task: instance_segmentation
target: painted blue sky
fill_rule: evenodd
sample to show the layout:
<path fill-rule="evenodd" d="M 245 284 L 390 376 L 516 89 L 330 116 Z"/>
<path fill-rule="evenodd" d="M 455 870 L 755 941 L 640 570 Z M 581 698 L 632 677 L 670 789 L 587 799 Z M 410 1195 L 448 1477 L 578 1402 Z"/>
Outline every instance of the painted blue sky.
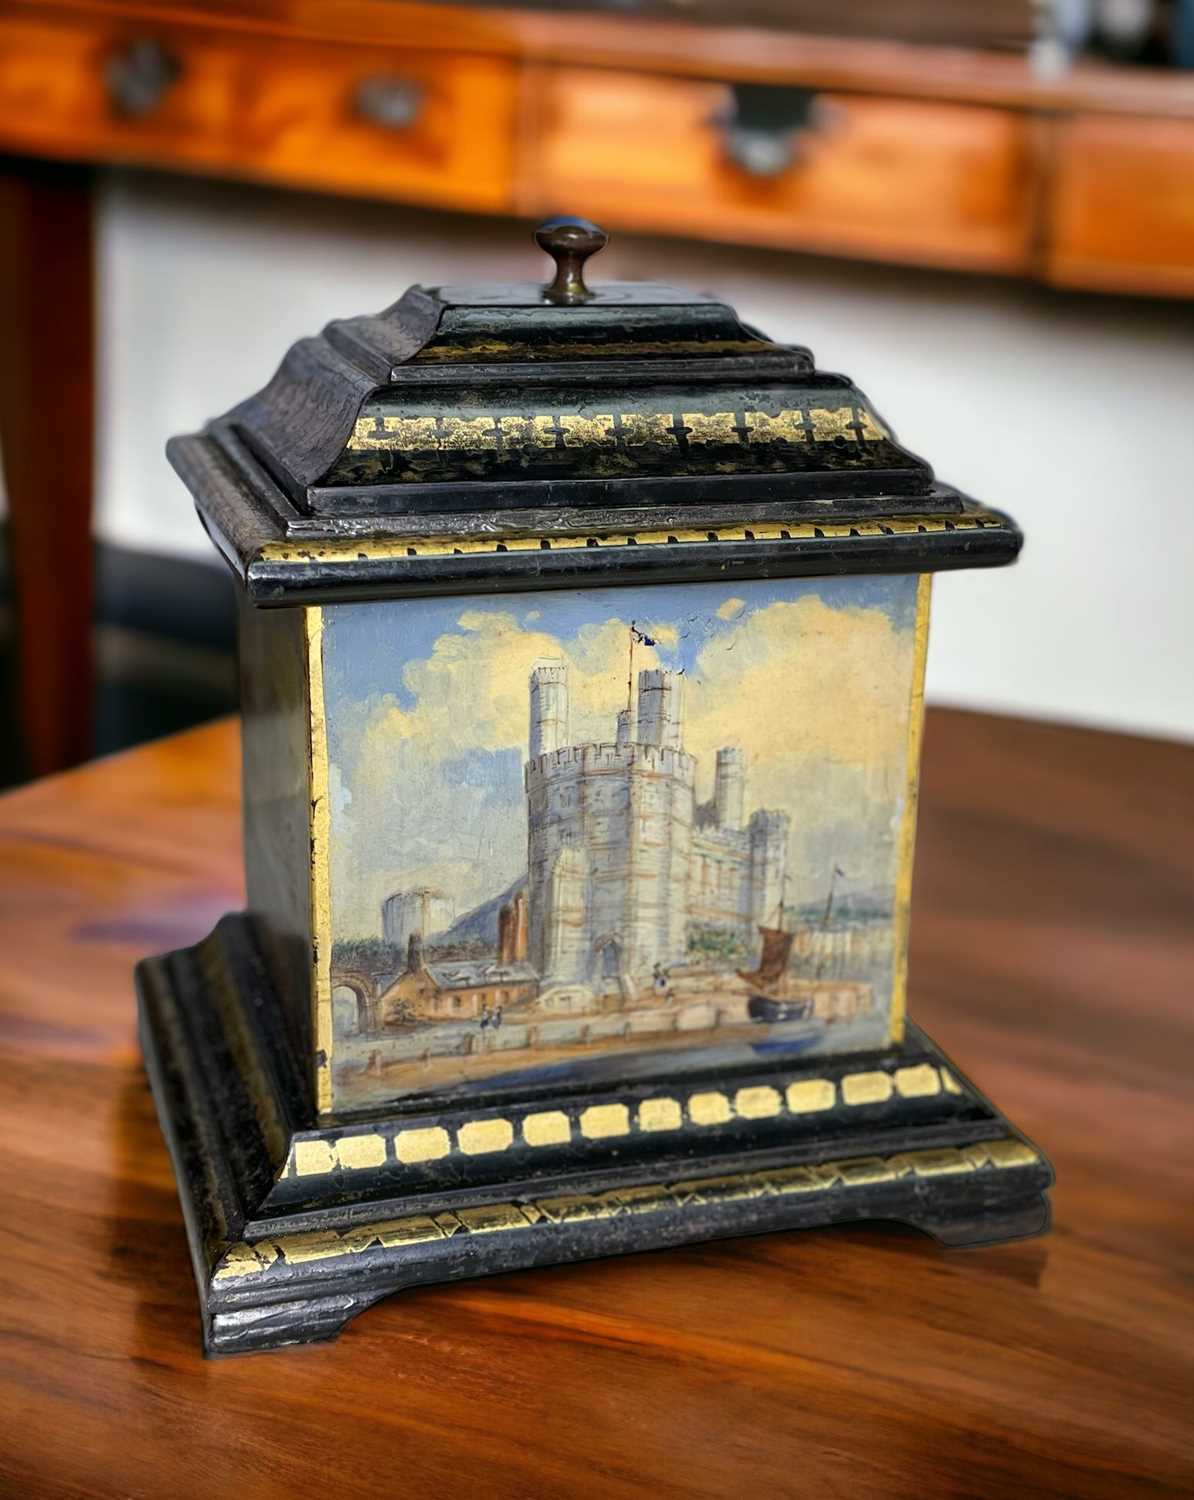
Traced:
<path fill-rule="evenodd" d="M 542 660 L 568 666 L 572 743 L 613 740 L 617 711 L 626 704 L 630 621 L 655 642 L 635 648 L 635 671 L 658 665 L 683 669 L 683 747 L 696 758 L 697 798 L 709 796 L 717 748 L 734 743 L 746 753 L 748 808 L 780 808 L 792 816 L 793 900 L 816 899 L 834 862 L 849 870 L 857 889 L 883 890 L 893 879 L 894 832 L 902 805 L 916 578 L 896 577 L 723 582 L 411 600 L 326 608 L 323 663 L 332 793 L 332 888 L 334 930 L 347 937 L 378 934 L 382 898 L 396 890 L 427 883 L 453 893 L 459 915 L 504 889 L 525 871 L 526 823 L 522 770 L 527 754 L 529 673 Z"/>
<path fill-rule="evenodd" d="M 454 629 L 463 609 L 489 608 L 509 613 L 530 627 L 550 617 L 551 631 L 567 642 L 584 629 L 612 619 L 637 620 L 644 630 L 650 622 L 668 622 L 676 628 L 679 637 L 674 645 L 656 638 L 661 664 L 694 672 L 699 652 L 711 639 L 736 629 L 742 617 L 771 603 L 792 599 L 794 591 L 817 597 L 830 608 L 857 607 L 862 587 L 868 607 L 885 612 L 896 630 L 910 629 L 915 613 L 915 591 L 904 574 L 863 579 L 760 580 L 734 587 L 722 583 L 657 585 L 638 588 L 543 591 L 466 600 L 456 597 L 411 601 L 394 620 L 394 633 L 379 632 L 373 606 L 350 606 L 325 612 L 325 691 L 359 700 L 374 694 L 394 694 L 405 709 L 414 706 L 414 697 L 402 678 L 406 661 L 430 656 L 437 638 Z M 745 606 L 739 617 L 722 620 L 717 613 L 728 597 L 743 598 Z"/>

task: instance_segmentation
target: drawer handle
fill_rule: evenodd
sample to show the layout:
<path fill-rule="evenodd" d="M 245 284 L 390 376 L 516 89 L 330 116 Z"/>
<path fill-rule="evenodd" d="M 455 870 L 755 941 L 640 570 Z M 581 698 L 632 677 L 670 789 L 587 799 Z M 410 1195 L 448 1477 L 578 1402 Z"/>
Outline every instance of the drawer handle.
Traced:
<path fill-rule="evenodd" d="M 389 76 L 377 76 L 363 80 L 356 88 L 353 101 L 356 114 L 370 123 L 392 131 L 406 130 L 417 120 L 423 104 L 423 85 L 402 78 Z"/>
<path fill-rule="evenodd" d="M 801 88 L 748 84 L 731 85 L 732 100 L 730 108 L 713 122 L 719 129 L 724 152 L 729 161 L 749 176 L 766 180 L 780 177 L 796 163 L 801 153 L 801 139 L 819 130 L 826 122 L 825 107 L 815 91 Z"/>
<path fill-rule="evenodd" d="M 153 113 L 182 72 L 181 66 L 162 44 L 152 39 L 140 39 L 134 41 L 121 52 L 109 56 L 104 63 L 104 78 L 110 104 L 117 113 L 130 118 L 144 118 Z"/>

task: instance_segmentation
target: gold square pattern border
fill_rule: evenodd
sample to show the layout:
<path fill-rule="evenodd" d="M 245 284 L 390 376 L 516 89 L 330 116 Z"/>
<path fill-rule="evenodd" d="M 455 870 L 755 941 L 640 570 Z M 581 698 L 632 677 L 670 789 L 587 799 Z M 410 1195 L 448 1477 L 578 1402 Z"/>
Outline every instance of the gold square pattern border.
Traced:
<path fill-rule="evenodd" d="M 849 1111 L 890 1102 L 964 1092 L 949 1069 L 925 1063 L 895 1068 L 852 1072 L 836 1079 L 821 1077 L 746 1086 L 733 1091 L 705 1088 L 688 1093 L 658 1093 L 635 1103 L 617 1102 L 471 1118 L 450 1125 L 422 1124 L 382 1131 L 364 1129 L 329 1139 L 327 1135 L 293 1142 L 282 1178 L 323 1177 L 338 1171 L 347 1173 L 386 1166 L 409 1167 L 435 1161 L 496 1155 L 518 1147 L 534 1149 L 646 1135 L 681 1129 L 686 1123 L 705 1128 L 745 1121 L 807 1117 L 838 1109 Z"/>

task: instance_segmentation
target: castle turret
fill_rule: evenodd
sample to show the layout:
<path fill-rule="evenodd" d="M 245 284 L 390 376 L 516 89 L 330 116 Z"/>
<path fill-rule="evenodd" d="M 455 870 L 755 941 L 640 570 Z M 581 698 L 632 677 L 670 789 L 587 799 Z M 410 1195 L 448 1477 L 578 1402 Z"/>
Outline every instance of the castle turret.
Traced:
<path fill-rule="evenodd" d="M 570 741 L 567 669 L 563 664 L 550 664 L 536 667 L 530 677 L 530 719 L 529 752 L 531 760 L 569 745 Z"/>
<path fill-rule="evenodd" d="M 649 986 L 655 964 L 682 960 L 687 952 L 688 912 L 696 762 L 682 749 L 682 675 L 668 670 L 645 670 L 637 676 L 637 702 L 618 714 L 616 739 L 573 744 L 566 725 L 566 678 L 562 665 L 546 664 L 532 673 L 532 752 L 524 773 L 527 796 L 528 872 L 527 897 L 528 957 L 544 985 L 603 983 L 610 953 L 616 952 L 618 974 Z M 510 951 L 518 924 L 514 908 L 501 921 L 502 952 Z"/>
<path fill-rule="evenodd" d="M 719 827 L 729 829 L 742 829 L 744 821 L 745 797 L 745 752 L 739 747 L 723 747 L 717 751 L 714 794 L 715 821 Z"/>
<path fill-rule="evenodd" d="M 499 960 L 504 963 L 526 960 L 528 948 L 528 911 L 525 893 L 519 890 L 509 903 L 502 905 L 499 912 L 498 933 Z"/>
<path fill-rule="evenodd" d="M 454 902 L 440 890 L 428 887 L 420 887 L 395 893 L 386 899 L 382 906 L 382 923 L 384 940 L 398 950 L 406 949 L 412 933 L 426 939 L 446 930 L 455 920 Z"/>
<path fill-rule="evenodd" d="M 666 669 L 650 669 L 639 672 L 638 680 L 637 742 L 678 750 L 682 748 L 682 680 L 678 674 Z"/>
<path fill-rule="evenodd" d="M 528 953 L 529 931 L 528 903 L 525 892 L 521 890 L 516 893 L 512 903 L 512 915 L 511 932 L 513 948 L 512 958 L 516 961 L 526 961 Z"/>
<path fill-rule="evenodd" d="M 766 925 L 772 920 L 784 897 L 790 822 L 788 815 L 780 811 L 758 810 L 751 814 L 748 827 L 750 853 L 749 878 L 750 918 L 754 923 Z"/>
<path fill-rule="evenodd" d="M 511 904 L 504 904 L 500 907 L 498 921 L 498 957 L 500 962 L 509 963 L 514 957 L 513 948 L 514 944 L 513 931 L 513 910 Z"/>

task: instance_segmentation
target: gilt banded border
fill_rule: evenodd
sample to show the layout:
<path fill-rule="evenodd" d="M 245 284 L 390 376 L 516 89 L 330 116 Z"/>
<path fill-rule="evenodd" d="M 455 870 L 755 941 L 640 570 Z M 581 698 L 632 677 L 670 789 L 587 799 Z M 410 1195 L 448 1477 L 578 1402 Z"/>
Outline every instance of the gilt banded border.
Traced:
<path fill-rule="evenodd" d="M 598 413 L 588 416 L 572 412 L 525 414 L 486 414 L 469 418 L 440 414 L 429 415 L 371 414 L 357 418 L 347 451 L 438 452 L 475 452 L 521 449 L 629 448 L 672 443 L 678 447 L 787 444 L 807 442 L 879 442 L 891 436 L 867 407 L 846 405 L 838 407 L 785 408 L 772 413 L 747 409 L 709 413 L 677 411 Z"/>
<path fill-rule="evenodd" d="M 1008 519 L 996 512 L 971 511 L 946 517 L 918 515 L 893 516 L 843 522 L 770 520 L 708 528 L 672 528 L 664 530 L 619 531 L 597 534 L 498 536 L 365 537 L 335 542 L 305 543 L 297 540 L 264 543 L 260 555 L 264 561 L 299 564 L 370 561 L 403 557 L 422 558 L 526 552 L 665 546 L 680 547 L 711 543 L 794 542 L 811 539 L 838 539 L 1008 529 Z"/>
<path fill-rule="evenodd" d="M 886 1157 L 874 1156 L 616 1189 L 598 1193 L 562 1194 L 527 1200 L 474 1205 L 369 1224 L 345 1230 L 276 1236 L 230 1246 L 213 1275 L 216 1282 L 244 1281 L 305 1263 L 348 1258 L 366 1251 L 393 1250 L 484 1233 L 541 1231 L 546 1227 L 688 1209 L 694 1206 L 852 1191 L 907 1179 L 939 1178 L 1033 1166 L 1042 1160 L 1034 1149 L 1019 1138 L 1009 1137 L 964 1146 L 906 1151 Z"/>

